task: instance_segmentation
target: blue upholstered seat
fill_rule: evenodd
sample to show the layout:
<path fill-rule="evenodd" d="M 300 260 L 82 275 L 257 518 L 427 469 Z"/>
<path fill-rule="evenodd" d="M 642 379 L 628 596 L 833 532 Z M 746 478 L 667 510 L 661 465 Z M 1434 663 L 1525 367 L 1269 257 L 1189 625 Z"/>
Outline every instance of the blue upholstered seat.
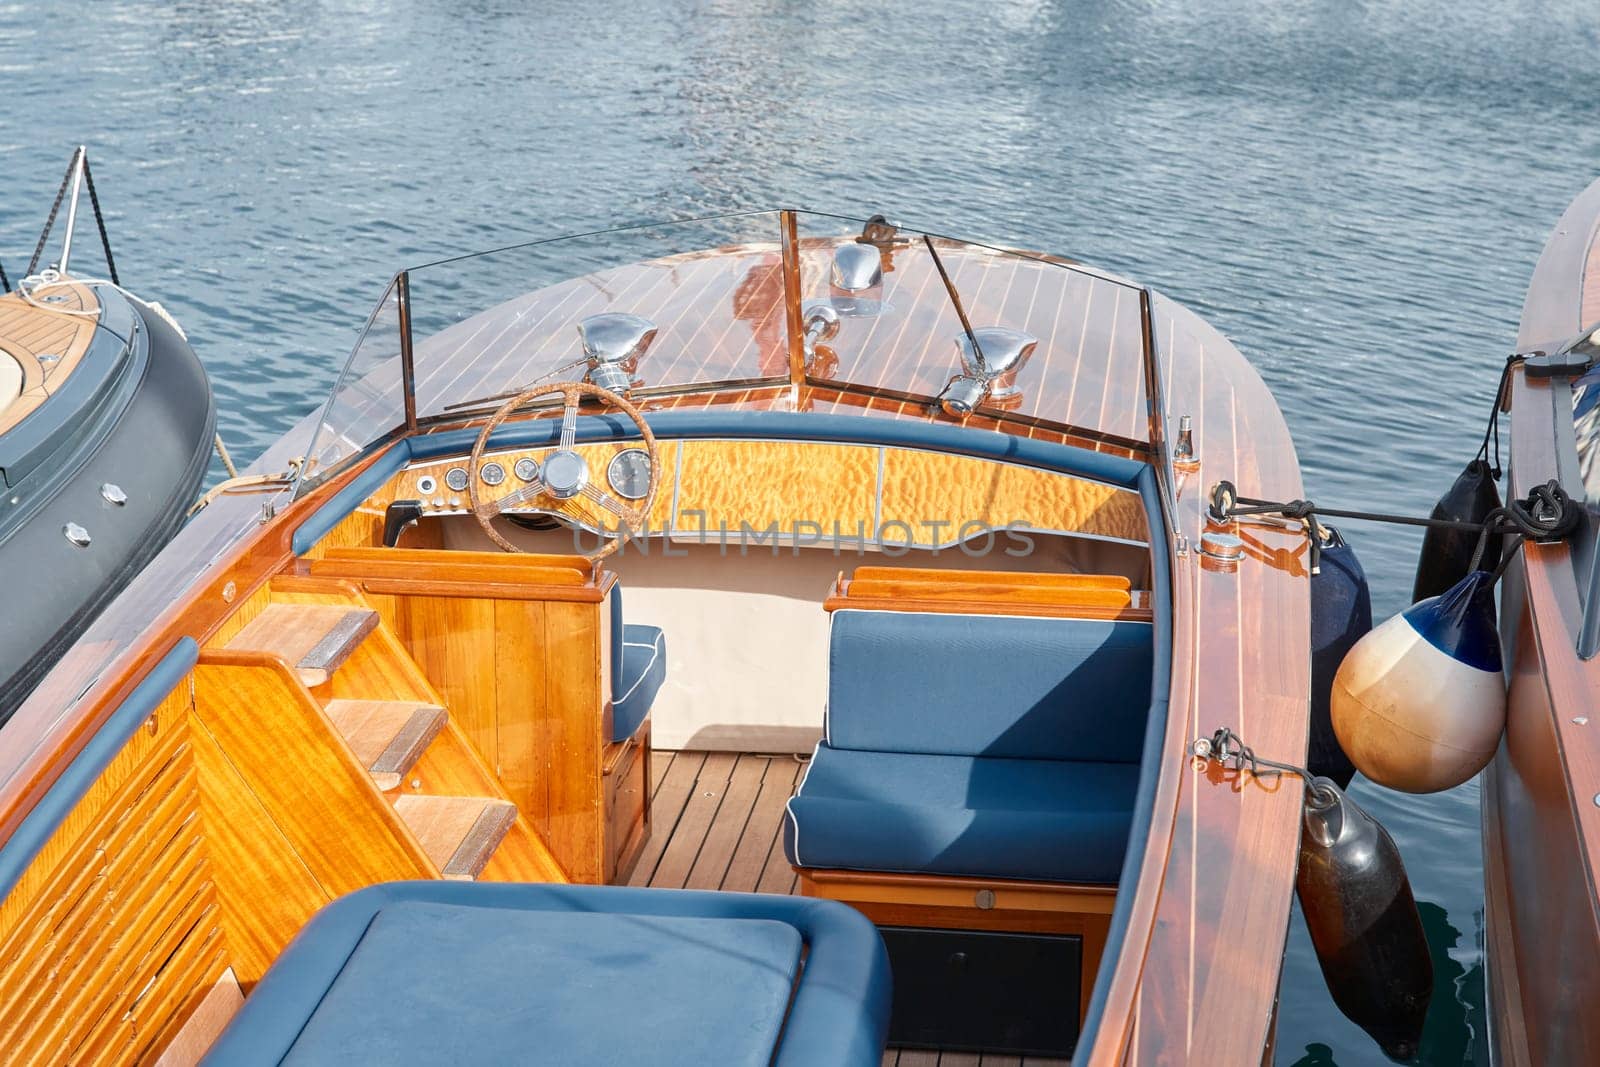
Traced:
<path fill-rule="evenodd" d="M 624 623 L 622 588 L 614 585 L 611 595 L 613 742 L 624 741 L 633 736 L 649 713 L 655 697 L 666 679 L 666 655 L 664 633 L 659 627 Z"/>
<path fill-rule="evenodd" d="M 633 736 L 651 709 L 655 697 L 666 679 L 666 657 L 664 633 L 657 627 L 639 624 L 626 624 L 623 628 L 623 641 L 620 667 L 613 689 L 613 740 L 621 741 Z"/>
<path fill-rule="evenodd" d="M 1129 835 L 1151 692 L 1153 657 L 1151 626 L 1143 623 L 1075 619 L 840 610 L 833 615 L 826 733 L 801 787 L 789 803 L 784 836 L 790 861 L 798 866 L 1102 884 L 1116 882 Z"/>
<path fill-rule="evenodd" d="M 1082 883 L 1116 883 L 1128 837 L 1139 772 L 1138 764 L 1077 762 L 855 751 L 819 744 L 800 792 L 790 801 L 785 840 L 791 861 L 799 866 Z"/>
<path fill-rule="evenodd" d="M 529 1063 L 580 1064 L 876 1065 L 881 1057 L 888 1022 L 889 982 L 884 947 L 872 924 L 846 905 L 802 898 L 611 887 L 411 882 L 380 885 L 347 896 L 324 908 L 280 955 L 208 1054 L 206 1064 L 346 1063 L 423 1064 Z"/>

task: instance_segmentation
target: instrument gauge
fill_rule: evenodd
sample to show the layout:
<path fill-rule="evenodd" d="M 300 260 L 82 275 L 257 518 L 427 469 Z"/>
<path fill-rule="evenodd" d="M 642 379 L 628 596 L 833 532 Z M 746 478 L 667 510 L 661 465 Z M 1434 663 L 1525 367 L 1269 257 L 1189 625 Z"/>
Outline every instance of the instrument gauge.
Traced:
<path fill-rule="evenodd" d="M 485 485 L 492 486 L 497 486 L 505 480 L 506 472 L 503 466 L 495 461 L 481 465 L 480 470 L 480 478 Z"/>
<path fill-rule="evenodd" d="M 626 500 L 641 500 L 648 494 L 650 487 L 651 465 L 649 453 L 642 449 L 632 448 L 621 451 L 612 458 L 607 469 L 607 480 L 613 492 Z"/>
<path fill-rule="evenodd" d="M 451 491 L 460 492 L 466 490 L 469 483 L 469 475 L 466 467 L 452 467 L 445 473 L 445 484 Z"/>
<path fill-rule="evenodd" d="M 539 476 L 539 466 L 536 461 L 531 458 L 522 458 L 517 461 L 513 469 L 516 476 L 523 482 L 530 482 Z"/>

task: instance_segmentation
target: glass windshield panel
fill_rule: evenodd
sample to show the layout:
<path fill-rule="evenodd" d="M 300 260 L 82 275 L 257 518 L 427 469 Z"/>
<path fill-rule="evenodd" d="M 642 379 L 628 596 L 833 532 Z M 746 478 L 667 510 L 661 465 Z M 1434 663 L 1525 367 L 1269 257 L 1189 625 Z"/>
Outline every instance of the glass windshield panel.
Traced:
<path fill-rule="evenodd" d="M 419 418 L 439 415 L 475 400 L 504 396 L 540 383 L 581 379 L 587 371 L 579 328 L 603 314 L 642 317 L 653 334 L 630 376 L 635 388 L 646 389 L 761 378 L 787 374 L 787 344 L 779 214 L 767 212 L 606 232 L 539 243 L 432 265 L 410 272 Z"/>
<path fill-rule="evenodd" d="M 404 423 L 404 393 L 401 372 L 400 318 L 397 285 L 392 282 L 367 322 L 324 408 L 305 463 L 301 485 L 308 486 L 325 479 L 359 456 L 368 445 L 390 433 Z"/>
<path fill-rule="evenodd" d="M 946 391 L 954 378 L 991 379 L 979 410 L 1027 417 L 1143 442 L 1147 435 L 1142 329 L 1138 287 L 1055 257 L 1013 251 L 840 218 L 802 213 L 799 217 L 803 313 L 808 329 L 808 371 L 814 380 L 933 399 Z M 818 307 L 831 308 L 839 320 L 829 339 L 815 326 Z M 969 325 L 983 359 L 974 358 Z"/>
<path fill-rule="evenodd" d="M 783 213 L 759 212 L 612 230 L 519 245 L 430 264 L 407 271 L 418 419 L 458 416 L 488 408 L 532 386 L 585 378 L 594 369 L 606 321 L 632 339 L 611 381 L 634 390 L 635 399 L 701 386 L 787 383 L 789 368 L 789 311 L 797 304 L 808 382 L 856 397 L 872 395 L 925 403 L 960 400 L 978 414 L 1046 423 L 1136 443 L 1146 439 L 1145 377 L 1138 287 L 1063 259 L 952 240 L 880 222 L 795 212 L 798 267 L 792 279 L 783 268 Z M 397 287 L 391 286 L 366 328 L 324 413 L 311 453 L 310 484 L 325 477 L 404 421 Z"/>

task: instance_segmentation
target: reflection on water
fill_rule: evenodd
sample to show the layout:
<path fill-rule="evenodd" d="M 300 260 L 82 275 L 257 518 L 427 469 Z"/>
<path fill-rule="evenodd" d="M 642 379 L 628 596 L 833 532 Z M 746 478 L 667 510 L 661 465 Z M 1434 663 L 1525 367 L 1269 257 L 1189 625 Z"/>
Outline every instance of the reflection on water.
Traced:
<path fill-rule="evenodd" d="M 1420 1057 L 1399 1063 L 1487 1064 L 1484 1017 L 1485 991 L 1481 951 L 1484 919 L 1481 910 L 1472 911 L 1473 933 L 1467 945 L 1461 945 L 1462 932 L 1453 925 L 1444 907 L 1423 900 L 1418 905 L 1433 964 L 1435 986 L 1423 1032 Z M 1292 1061 L 1292 1067 L 1317 1067 L 1338 1062 L 1330 1045 L 1315 1040 L 1305 1043 L 1302 1055 Z M 1279 1062 L 1285 1062 L 1296 1051 L 1292 1040 L 1280 1024 Z M 1298 902 L 1295 908 L 1296 922 L 1300 922 Z M 1462 963 L 1464 954 L 1470 962 Z"/>
<path fill-rule="evenodd" d="M 1592 89 L 1600 10 L 1591 0 L 1550 0 L 1521 9 L 1489 0 L 1367 0 L 1361 4 L 1214 0 L 1004 0 L 928 5 L 906 0 L 696 0 L 540 8 L 511 0 L 209 3 L 105 0 L 53 18 L 40 3 L 0 0 L 0 255 L 13 269 L 25 261 L 72 145 L 88 141 L 124 280 L 163 301 L 185 325 L 213 375 L 228 441 L 247 456 L 289 427 L 323 392 L 394 269 L 452 252 L 621 223 L 786 203 L 868 216 L 880 210 L 935 230 L 1075 256 L 1154 285 L 1208 317 L 1254 361 L 1281 403 L 1300 450 L 1309 495 L 1325 504 L 1424 514 L 1473 451 L 1538 249 L 1564 206 L 1600 169 L 1600 95 Z M 1358 782 L 1355 795 L 1397 838 L 1439 956 L 1439 982 L 1422 1062 L 1452 1065 L 1481 1056 L 1481 876 L 1475 783 L 1436 797 L 1404 797 Z M 1284 1062 L 1384 1064 L 1382 1054 L 1332 1007 L 1299 918 L 1291 926 L 1279 1027 Z M 1419 534 L 1348 524 L 1382 618 L 1405 605 Z"/>

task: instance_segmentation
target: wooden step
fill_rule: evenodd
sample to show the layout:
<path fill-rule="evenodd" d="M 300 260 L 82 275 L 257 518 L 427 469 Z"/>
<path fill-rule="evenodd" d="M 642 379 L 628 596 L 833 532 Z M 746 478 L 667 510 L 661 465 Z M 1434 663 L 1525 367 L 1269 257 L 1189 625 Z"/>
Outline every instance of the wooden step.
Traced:
<path fill-rule="evenodd" d="M 368 770 L 378 787 L 385 792 L 396 788 L 444 726 L 447 713 L 443 708 L 429 704 L 407 701 L 338 699 L 329 702 L 325 710 L 356 756 Z"/>
<path fill-rule="evenodd" d="M 448 880 L 472 880 L 481 872 L 515 821 L 517 813 L 516 806 L 506 800 L 478 797 L 449 797 L 421 794 L 408 794 L 396 798 L 395 809 L 417 837 L 425 852 Z"/>
<path fill-rule="evenodd" d="M 279 655 L 295 667 L 305 685 L 312 687 L 325 683 L 368 634 L 378 626 L 379 618 L 374 610 L 337 605 L 273 603 L 249 622 L 225 647 L 232 650 L 270 652 Z"/>

